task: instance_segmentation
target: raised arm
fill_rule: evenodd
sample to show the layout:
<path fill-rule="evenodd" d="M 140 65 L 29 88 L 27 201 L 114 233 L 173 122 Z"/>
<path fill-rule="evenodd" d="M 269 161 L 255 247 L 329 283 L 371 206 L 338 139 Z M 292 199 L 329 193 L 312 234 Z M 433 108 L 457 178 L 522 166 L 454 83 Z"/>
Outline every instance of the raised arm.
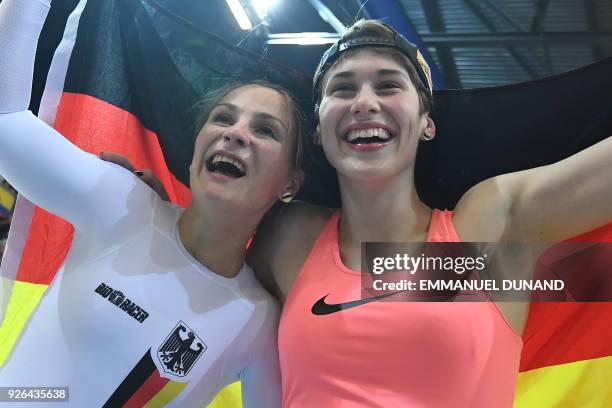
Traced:
<path fill-rule="evenodd" d="M 461 200 L 455 209 L 466 218 L 475 217 L 477 212 L 482 224 L 491 225 L 497 225 L 497 230 L 506 232 L 505 239 L 541 242 L 558 242 L 592 230 L 612 221 L 612 136 L 559 162 L 549 165 L 499 176 L 485 181 L 472 188 Z M 499 239 L 498 232 L 484 236 L 490 239 Z"/>
<path fill-rule="evenodd" d="M 22 194 L 31 201 L 49 211 L 70 221 L 78 231 L 95 232 L 103 223 L 112 224 L 112 217 L 122 217 L 128 209 L 126 198 L 138 200 L 134 187 L 139 183 L 133 175 L 123 169 L 101 161 L 96 157 L 79 149 L 28 111 L 37 41 L 50 6 L 50 0 L 5 0 L 0 3 L 0 84 L 0 173 Z"/>
<path fill-rule="evenodd" d="M 513 220 L 521 224 L 526 236 L 534 240 L 555 242 L 569 238 L 604 225 L 612 221 L 612 136 L 557 163 L 517 173 L 515 174 L 516 193 L 512 213 Z"/>

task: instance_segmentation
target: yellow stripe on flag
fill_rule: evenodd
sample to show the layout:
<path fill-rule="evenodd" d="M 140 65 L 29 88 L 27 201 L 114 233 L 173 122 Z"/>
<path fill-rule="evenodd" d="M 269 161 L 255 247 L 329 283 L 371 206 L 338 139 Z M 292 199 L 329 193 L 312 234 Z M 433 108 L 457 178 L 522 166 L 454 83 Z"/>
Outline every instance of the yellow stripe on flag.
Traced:
<path fill-rule="evenodd" d="M 4 207 L 5 209 L 9 211 L 12 209 L 16 199 L 16 195 L 4 187 L 0 185 L 0 207 Z"/>
<path fill-rule="evenodd" d="M 241 387 L 240 382 L 236 382 L 231 384 L 220 391 L 213 401 L 208 405 L 208 408 L 242 408 L 241 397 Z"/>
<path fill-rule="evenodd" d="M 525 372 L 519 374 L 515 399 L 514 408 L 559 408 L 564 407 L 599 408 L 612 407 L 612 356 L 605 357 L 546 367 Z"/>
<path fill-rule="evenodd" d="M 24 326 L 33 311 L 40 301 L 48 285 L 28 283 L 27 282 L 15 281 L 13 287 L 12 292 L 2 324 L 0 326 L 0 368 L 8 357 Z"/>
<path fill-rule="evenodd" d="M 208 408 L 241 408 L 241 391 L 240 382 L 236 382 L 222 389 L 212 402 L 208 406 Z M 153 408 L 164 407 L 180 393 L 187 384 L 173 381 L 169 381 L 146 405 L 145 403 L 144 408 Z"/>
<path fill-rule="evenodd" d="M 164 407 L 178 395 L 188 383 L 181 383 L 174 381 L 170 381 L 150 400 L 144 406 L 144 408 L 151 408 Z"/>

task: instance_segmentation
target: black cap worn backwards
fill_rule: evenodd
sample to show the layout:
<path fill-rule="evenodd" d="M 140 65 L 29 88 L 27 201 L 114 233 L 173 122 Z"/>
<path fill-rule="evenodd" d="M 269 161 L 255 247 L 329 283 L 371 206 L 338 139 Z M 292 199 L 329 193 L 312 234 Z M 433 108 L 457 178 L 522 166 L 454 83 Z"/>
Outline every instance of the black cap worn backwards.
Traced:
<path fill-rule="evenodd" d="M 388 47 L 398 50 L 412 62 L 423 85 L 428 89 L 431 95 L 433 90 L 430 68 L 418 48 L 395 30 L 386 24 L 381 23 L 390 29 L 394 33 L 393 38 L 386 38 L 374 35 L 345 40 L 340 39 L 329 48 L 324 54 L 319 65 L 318 74 L 314 77 L 313 84 L 313 98 L 316 103 L 319 98 L 319 89 L 320 83 L 325 73 L 344 51 L 360 48 L 371 47 Z"/>

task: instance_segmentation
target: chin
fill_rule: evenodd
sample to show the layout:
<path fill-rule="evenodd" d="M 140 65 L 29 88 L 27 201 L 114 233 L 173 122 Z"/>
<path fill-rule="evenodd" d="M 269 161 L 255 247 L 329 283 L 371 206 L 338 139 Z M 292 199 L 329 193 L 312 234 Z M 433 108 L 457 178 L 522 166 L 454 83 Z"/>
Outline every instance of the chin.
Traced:
<path fill-rule="evenodd" d="M 379 181 L 382 182 L 400 178 L 409 173 L 405 170 L 407 169 L 402 170 L 395 168 L 390 168 L 387 166 L 381 166 L 380 162 L 375 163 L 361 163 L 357 165 L 349 166 L 343 166 L 343 170 L 337 172 L 343 175 L 343 178 L 349 179 L 355 181 L 366 182 L 370 183 Z"/>
<path fill-rule="evenodd" d="M 361 178 L 370 178 L 378 176 L 388 172 L 385 165 L 386 160 L 382 159 L 364 160 L 353 158 L 343 160 L 338 166 L 335 166 L 339 173 L 349 176 L 358 176 Z"/>
<path fill-rule="evenodd" d="M 361 168 L 348 168 L 338 173 L 346 179 L 354 181 L 372 182 L 374 181 L 388 179 L 388 175 L 384 171 L 376 170 L 369 168 L 359 167 Z"/>
<path fill-rule="evenodd" d="M 212 184 L 205 184 L 201 183 L 194 188 L 192 185 L 192 201 L 198 201 L 205 204 L 207 203 L 220 202 L 230 204 L 239 201 L 235 192 L 221 186 Z"/>

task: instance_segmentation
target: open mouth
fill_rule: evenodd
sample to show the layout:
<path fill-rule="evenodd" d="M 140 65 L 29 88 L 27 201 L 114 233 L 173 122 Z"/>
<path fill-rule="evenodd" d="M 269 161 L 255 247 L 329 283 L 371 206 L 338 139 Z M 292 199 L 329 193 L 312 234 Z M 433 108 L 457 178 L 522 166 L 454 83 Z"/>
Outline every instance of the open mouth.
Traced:
<path fill-rule="evenodd" d="M 206 163 L 207 170 L 211 172 L 219 174 L 233 178 L 238 178 L 242 177 L 246 175 L 244 164 L 238 160 L 229 157 L 222 154 L 214 154 Z"/>
<path fill-rule="evenodd" d="M 353 144 L 362 144 L 383 143 L 387 142 L 393 138 L 390 132 L 385 129 L 381 128 L 372 128 L 370 129 L 358 129 L 349 131 L 346 136 L 346 142 Z"/>

